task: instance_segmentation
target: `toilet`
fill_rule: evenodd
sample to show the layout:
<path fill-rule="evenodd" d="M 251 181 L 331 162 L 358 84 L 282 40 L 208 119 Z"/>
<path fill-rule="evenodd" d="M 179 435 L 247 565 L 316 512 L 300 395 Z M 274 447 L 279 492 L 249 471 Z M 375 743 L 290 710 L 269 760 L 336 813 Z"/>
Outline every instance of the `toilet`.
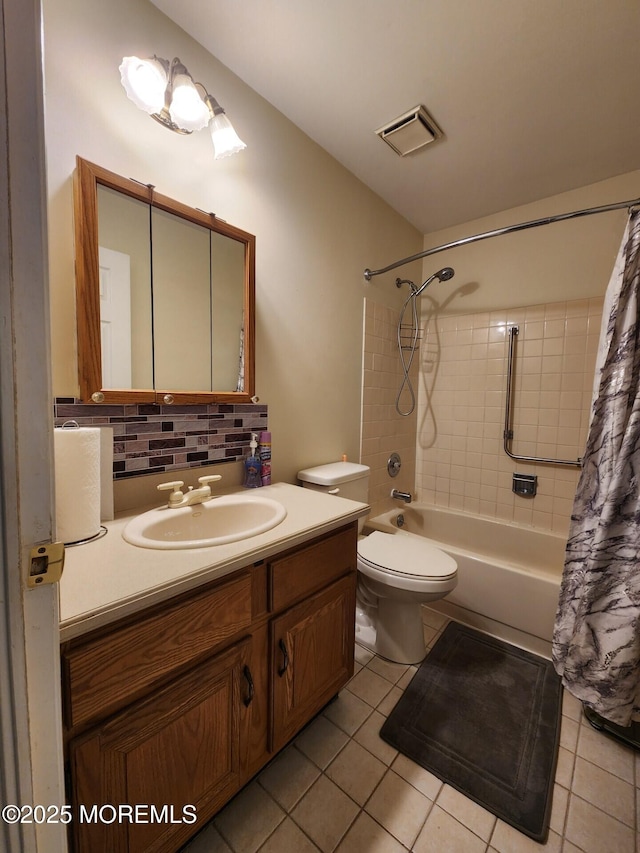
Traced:
<path fill-rule="evenodd" d="M 441 599 L 455 588 L 457 581 L 457 565 L 454 559 L 422 537 L 401 530 L 391 533 L 376 530 L 366 536 L 359 536 L 357 554 L 358 579 L 356 597 L 356 641 L 388 660 L 406 664 L 414 664 L 423 661 L 427 651 L 424 639 L 421 606 L 425 602 Z M 299 471 L 298 478 L 302 486 L 353 500 L 368 503 L 369 466 L 347 462 L 335 462 Z M 364 526 L 364 518 L 359 523 L 360 534 Z"/>

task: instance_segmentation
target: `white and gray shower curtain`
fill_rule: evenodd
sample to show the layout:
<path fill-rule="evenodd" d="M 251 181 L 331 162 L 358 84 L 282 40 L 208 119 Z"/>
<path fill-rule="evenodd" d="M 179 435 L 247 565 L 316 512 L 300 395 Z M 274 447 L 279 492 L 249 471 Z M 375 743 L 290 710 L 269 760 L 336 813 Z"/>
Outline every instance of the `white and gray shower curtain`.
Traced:
<path fill-rule="evenodd" d="M 591 424 L 572 515 L 553 641 L 553 662 L 568 691 L 611 722 L 626 726 L 640 718 L 640 284 L 640 210 L 630 216 L 605 302 L 608 318 L 606 333 L 602 340 L 598 391 L 593 403 Z"/>

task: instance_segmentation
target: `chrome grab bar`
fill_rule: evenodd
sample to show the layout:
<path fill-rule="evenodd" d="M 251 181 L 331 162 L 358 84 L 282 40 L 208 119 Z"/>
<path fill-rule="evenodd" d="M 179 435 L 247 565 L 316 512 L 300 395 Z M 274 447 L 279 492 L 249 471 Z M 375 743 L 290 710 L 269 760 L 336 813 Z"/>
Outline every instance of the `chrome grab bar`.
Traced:
<path fill-rule="evenodd" d="M 552 464 L 581 467 L 582 459 L 570 460 L 552 459 L 548 458 L 518 455 L 512 452 L 511 443 L 514 438 L 512 426 L 512 401 L 513 391 L 515 344 L 519 329 L 518 325 L 514 325 L 509 328 L 509 344 L 507 374 L 504 429 L 504 451 L 512 460 L 545 464 Z"/>

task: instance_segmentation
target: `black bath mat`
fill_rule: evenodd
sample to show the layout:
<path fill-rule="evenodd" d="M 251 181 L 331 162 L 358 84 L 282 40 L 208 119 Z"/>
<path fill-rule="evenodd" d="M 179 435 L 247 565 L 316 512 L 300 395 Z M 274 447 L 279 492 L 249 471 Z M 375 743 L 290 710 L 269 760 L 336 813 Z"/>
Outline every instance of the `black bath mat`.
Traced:
<path fill-rule="evenodd" d="M 421 666 L 382 728 L 381 737 L 411 759 L 506 822 L 537 841 L 543 842 L 547 838 L 558 749 L 561 712 L 561 682 L 549 661 L 452 621 L 446 628 Z"/>

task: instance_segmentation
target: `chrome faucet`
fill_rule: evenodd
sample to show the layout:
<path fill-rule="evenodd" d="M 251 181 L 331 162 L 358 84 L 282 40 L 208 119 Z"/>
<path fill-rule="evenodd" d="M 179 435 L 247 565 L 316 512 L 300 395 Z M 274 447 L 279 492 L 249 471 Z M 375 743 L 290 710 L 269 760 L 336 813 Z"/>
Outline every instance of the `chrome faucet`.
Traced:
<path fill-rule="evenodd" d="M 166 490 L 171 490 L 168 503 L 168 508 L 177 508 L 194 505 L 204 502 L 213 497 L 209 483 L 223 479 L 220 475 L 209 475 L 198 478 L 198 482 L 202 485 L 198 488 L 188 487 L 186 494 L 181 491 L 182 486 L 184 485 L 184 481 L 174 481 L 158 485 L 157 488 L 159 491 Z"/>
<path fill-rule="evenodd" d="M 399 489 L 391 489 L 391 497 L 398 500 L 404 501 L 405 503 L 409 503 L 412 501 L 412 497 L 411 493 L 398 490 Z"/>

